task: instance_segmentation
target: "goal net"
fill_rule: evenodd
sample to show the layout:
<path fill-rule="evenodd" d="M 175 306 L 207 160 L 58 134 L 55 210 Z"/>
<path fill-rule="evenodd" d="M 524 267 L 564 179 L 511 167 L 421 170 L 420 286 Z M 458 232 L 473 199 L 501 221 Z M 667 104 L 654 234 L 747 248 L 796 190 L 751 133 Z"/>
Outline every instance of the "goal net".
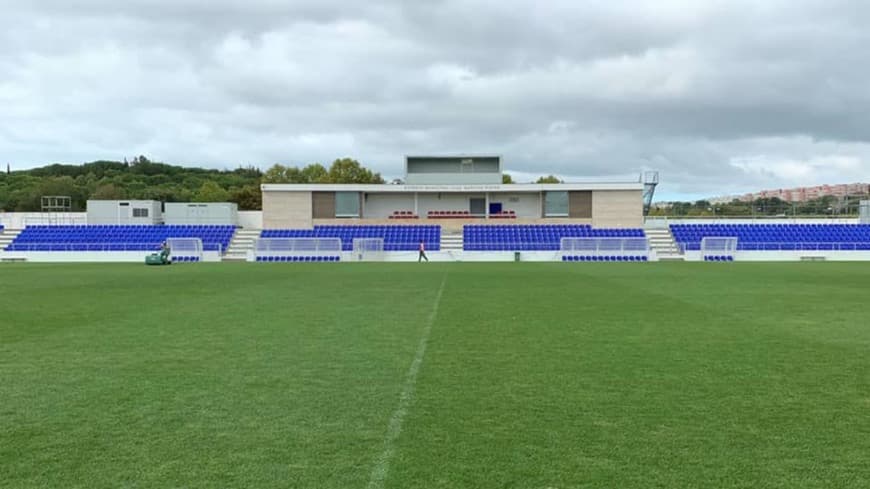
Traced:
<path fill-rule="evenodd" d="M 358 238 L 353 240 L 353 247 L 354 259 L 358 261 L 383 261 L 384 257 L 384 238 Z"/>
<path fill-rule="evenodd" d="M 255 241 L 254 253 L 259 262 L 262 257 L 266 262 L 270 258 L 321 258 L 325 257 L 336 258 L 340 256 L 342 251 L 342 243 L 340 238 L 260 238 Z"/>
<path fill-rule="evenodd" d="M 567 237 L 561 239 L 560 250 L 563 257 L 597 257 L 620 258 L 627 257 L 644 259 L 649 257 L 649 244 L 647 238 L 643 237 L 619 238 L 606 238 L 602 237 L 596 238 Z"/>
<path fill-rule="evenodd" d="M 166 242 L 170 250 L 170 256 L 173 261 L 180 262 L 197 262 L 202 261 L 203 253 L 203 246 L 201 238 L 167 238 Z"/>
<path fill-rule="evenodd" d="M 737 249 L 738 237 L 704 237 L 701 241 L 701 255 L 705 261 L 733 261 Z"/>

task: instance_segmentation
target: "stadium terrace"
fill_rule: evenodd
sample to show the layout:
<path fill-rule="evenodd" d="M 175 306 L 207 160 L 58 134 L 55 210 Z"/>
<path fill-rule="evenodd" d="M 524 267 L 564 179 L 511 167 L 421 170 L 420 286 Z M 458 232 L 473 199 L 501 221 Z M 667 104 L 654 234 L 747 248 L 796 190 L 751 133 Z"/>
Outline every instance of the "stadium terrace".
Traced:
<path fill-rule="evenodd" d="M 153 201 L 88 201 L 87 213 L 70 213 L 69 196 L 44 196 L 42 213 L 21 215 L 5 214 L 0 222 L 0 258 L 4 261 L 142 261 L 143 254 L 168 247 L 175 262 L 244 261 L 257 263 L 298 262 L 336 263 L 354 261 L 545 261 L 567 263 L 606 262 L 695 261 L 710 262 L 806 260 L 870 260 L 870 203 L 862 203 L 861 219 L 820 220 L 682 221 L 644 218 L 658 184 L 658 174 L 650 171 L 631 181 L 594 181 L 551 184 L 502 184 L 502 157 L 489 155 L 406 156 L 403 185 L 338 184 L 262 184 L 262 212 L 239 212 L 233 203 L 164 203 Z"/>

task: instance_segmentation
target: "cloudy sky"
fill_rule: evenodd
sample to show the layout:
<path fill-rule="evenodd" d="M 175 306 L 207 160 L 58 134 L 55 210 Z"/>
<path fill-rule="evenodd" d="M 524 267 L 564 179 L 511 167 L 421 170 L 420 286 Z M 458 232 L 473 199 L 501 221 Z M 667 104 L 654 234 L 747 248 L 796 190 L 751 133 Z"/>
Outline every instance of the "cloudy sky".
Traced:
<path fill-rule="evenodd" d="M 224 168 L 250 164 L 265 167 L 276 162 L 302 164 L 350 155 L 388 176 L 401 176 L 404 154 L 493 153 L 503 155 L 506 169 L 523 179 L 552 172 L 566 178 L 637 174 L 647 168 L 661 171 L 661 196 L 691 198 L 794 185 L 870 181 L 870 3 L 859 0 L 658 0 L 654 1 L 518 0 L 333 1 L 321 0 L 0 0 L 0 161 L 17 168 L 144 155 L 166 162 Z"/>

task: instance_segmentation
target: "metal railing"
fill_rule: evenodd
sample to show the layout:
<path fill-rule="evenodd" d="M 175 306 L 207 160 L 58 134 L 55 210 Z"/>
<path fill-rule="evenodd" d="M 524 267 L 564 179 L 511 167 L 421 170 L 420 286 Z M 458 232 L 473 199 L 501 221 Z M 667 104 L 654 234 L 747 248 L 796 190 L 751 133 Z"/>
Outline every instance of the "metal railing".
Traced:
<path fill-rule="evenodd" d="M 160 247 L 159 243 L 155 244 L 131 243 L 76 243 L 72 242 L 56 243 L 18 243 L 12 242 L 5 251 L 32 252 L 106 252 L 133 251 L 140 252 L 159 251 Z M 222 253 L 223 247 L 221 243 L 217 242 L 208 242 L 203 244 L 203 251 L 216 251 Z"/>
<path fill-rule="evenodd" d="M 737 251 L 870 251 L 870 242 L 744 242 L 737 241 Z M 678 242 L 677 245 L 684 254 L 687 251 L 701 251 L 701 242 Z"/>

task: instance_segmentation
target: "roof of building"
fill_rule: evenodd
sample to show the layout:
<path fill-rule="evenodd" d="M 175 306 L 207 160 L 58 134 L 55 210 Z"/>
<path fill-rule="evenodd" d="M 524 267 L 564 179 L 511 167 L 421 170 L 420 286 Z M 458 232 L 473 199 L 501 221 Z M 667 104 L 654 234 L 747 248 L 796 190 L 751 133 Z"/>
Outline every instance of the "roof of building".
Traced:
<path fill-rule="evenodd" d="M 481 184 L 409 185 L 379 184 L 261 184 L 261 191 L 310 192 L 343 192 L 390 193 L 436 192 L 447 193 L 488 192 L 511 193 L 530 193 L 552 191 L 603 191 L 624 190 L 643 191 L 643 183 L 635 181 L 633 182 L 584 182 L 553 184 Z"/>

